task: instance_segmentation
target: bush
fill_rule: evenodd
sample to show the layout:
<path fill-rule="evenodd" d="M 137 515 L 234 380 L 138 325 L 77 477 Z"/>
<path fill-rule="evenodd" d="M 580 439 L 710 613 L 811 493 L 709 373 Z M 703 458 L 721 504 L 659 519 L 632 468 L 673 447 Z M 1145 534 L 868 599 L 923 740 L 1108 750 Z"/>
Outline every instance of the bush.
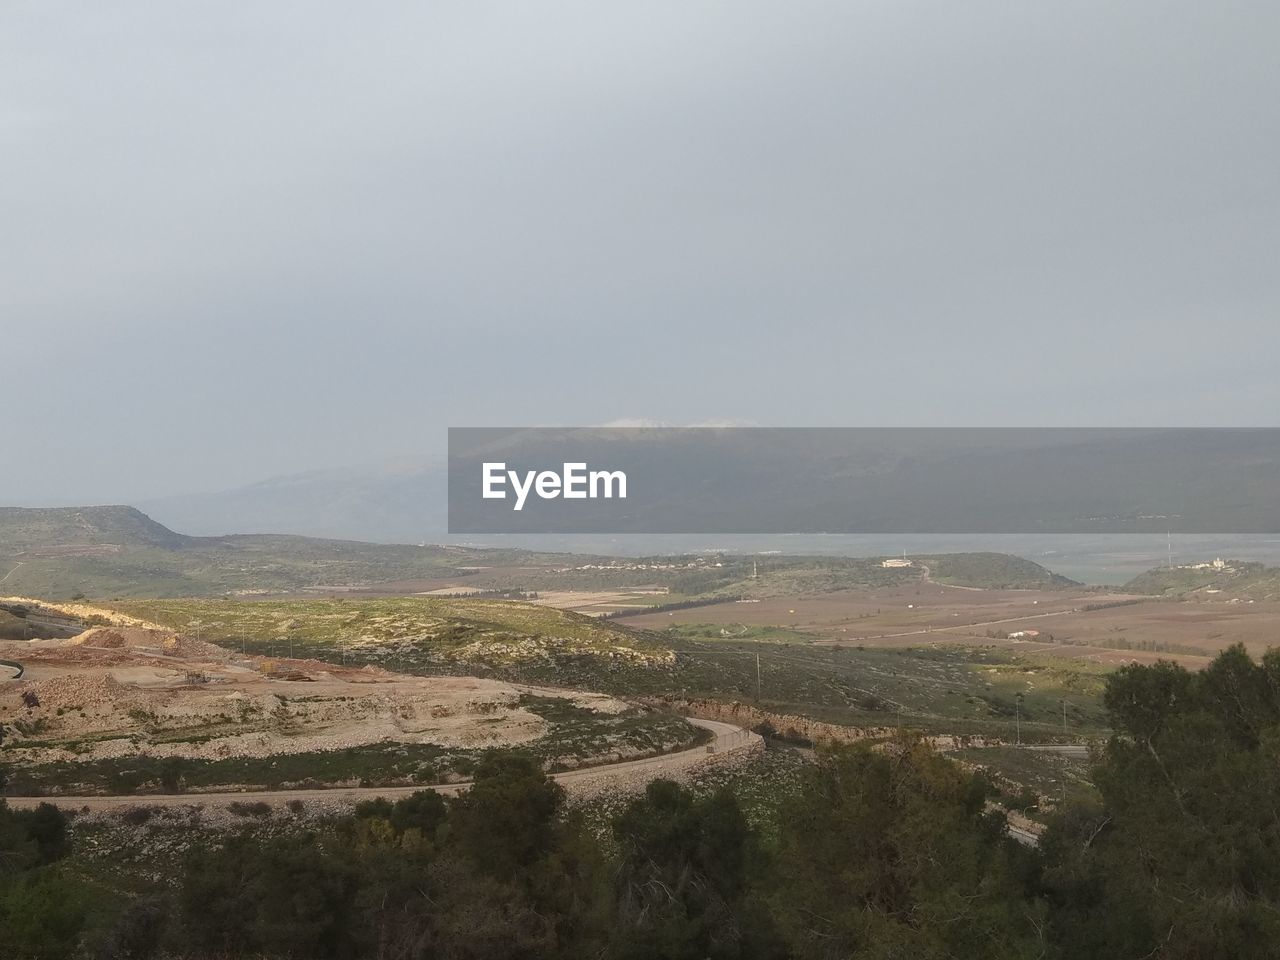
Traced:
<path fill-rule="evenodd" d="M 228 809 L 232 814 L 242 817 L 264 818 L 270 816 L 272 809 L 271 805 L 264 801 L 247 802 L 241 801 L 233 801 L 228 805 Z"/>

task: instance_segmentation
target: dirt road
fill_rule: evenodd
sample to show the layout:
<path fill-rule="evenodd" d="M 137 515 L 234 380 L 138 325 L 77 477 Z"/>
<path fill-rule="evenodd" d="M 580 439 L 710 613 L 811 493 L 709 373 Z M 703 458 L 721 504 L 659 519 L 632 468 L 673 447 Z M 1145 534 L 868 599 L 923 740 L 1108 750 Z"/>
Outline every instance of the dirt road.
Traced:
<path fill-rule="evenodd" d="M 175 806 L 188 805 L 223 806 L 235 802 L 265 802 L 277 805 L 294 800 L 342 804 L 383 797 L 393 800 L 427 788 L 446 795 L 456 795 L 471 786 L 469 781 L 448 784 L 387 787 L 349 787 L 276 791 L 250 791 L 178 794 L 107 796 L 7 797 L 6 802 L 13 808 L 31 808 L 41 803 L 50 803 L 66 809 L 100 811 L 141 806 Z M 691 723 L 714 733 L 713 741 L 683 751 L 647 758 L 591 767 L 556 774 L 552 777 L 572 792 L 585 792 L 641 785 L 660 776 L 671 776 L 726 756 L 752 752 L 764 744 L 759 735 L 731 724 L 716 721 L 688 718 Z"/>

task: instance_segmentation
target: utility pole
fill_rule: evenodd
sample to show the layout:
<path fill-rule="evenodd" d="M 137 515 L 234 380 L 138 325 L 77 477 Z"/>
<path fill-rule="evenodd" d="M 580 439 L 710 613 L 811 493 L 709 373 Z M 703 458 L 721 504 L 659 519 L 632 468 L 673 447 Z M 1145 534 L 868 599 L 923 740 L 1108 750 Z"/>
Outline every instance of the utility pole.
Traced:
<path fill-rule="evenodd" d="M 1065 736 L 1067 733 L 1067 703 L 1064 697 L 1062 704 L 1063 732 Z"/>
<path fill-rule="evenodd" d="M 1022 695 L 1019 693 L 1015 698 L 1015 713 L 1016 735 L 1016 743 L 1019 747 L 1021 743 L 1020 734 L 1020 707 L 1022 700 Z"/>
<path fill-rule="evenodd" d="M 757 652 L 755 656 L 757 671 L 757 701 L 760 701 L 761 697 L 762 685 L 761 666 L 759 653 Z"/>

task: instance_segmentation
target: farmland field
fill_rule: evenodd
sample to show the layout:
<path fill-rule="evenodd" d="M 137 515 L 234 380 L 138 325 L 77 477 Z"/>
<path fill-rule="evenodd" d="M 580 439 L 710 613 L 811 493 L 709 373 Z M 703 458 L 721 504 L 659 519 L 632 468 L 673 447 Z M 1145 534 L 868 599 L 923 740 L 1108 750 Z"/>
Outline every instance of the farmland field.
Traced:
<path fill-rule="evenodd" d="M 1149 662 L 1161 657 L 1199 666 L 1225 647 L 1239 642 L 1257 656 L 1280 640 L 1280 602 L 1229 598 L 1221 600 L 1167 600 L 1122 593 L 1042 591 L 974 591 L 922 583 L 908 587 L 847 591 L 817 596 L 723 603 L 630 617 L 620 622 L 639 628 L 665 629 L 732 637 L 774 628 L 821 643 L 885 647 L 984 645 L 1016 652 L 1094 661 L 1100 663 Z"/>

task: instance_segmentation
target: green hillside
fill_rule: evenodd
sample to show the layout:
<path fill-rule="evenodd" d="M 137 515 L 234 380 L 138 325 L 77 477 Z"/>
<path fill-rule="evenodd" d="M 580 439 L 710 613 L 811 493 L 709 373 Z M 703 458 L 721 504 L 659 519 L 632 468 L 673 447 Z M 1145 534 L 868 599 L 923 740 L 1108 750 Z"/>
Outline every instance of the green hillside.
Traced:
<path fill-rule="evenodd" d="M 1161 596 L 1180 597 L 1193 595 L 1210 596 L 1222 595 L 1226 599 L 1237 598 L 1259 600 L 1280 599 L 1280 568 L 1266 566 L 1261 563 L 1229 560 L 1221 567 L 1215 567 L 1212 563 L 1156 568 L 1143 573 L 1125 585 L 1127 591 Z"/>
<path fill-rule="evenodd" d="M 884 567 L 880 557 L 692 555 L 624 558 L 498 549 L 382 544 L 281 535 L 187 536 L 168 529 L 130 506 L 36 509 L 0 508 L 0 594 L 59 599 L 82 597 L 210 597 L 242 594 L 289 593 L 313 588 L 363 586 L 396 581 L 445 580 L 485 591 L 601 590 L 647 586 L 667 589 L 673 598 L 812 594 L 863 586 L 886 586 L 913 582 L 926 575 L 939 583 L 986 588 L 1046 588 L 1075 585 L 1032 561 L 1000 553 L 968 553 L 913 557 L 910 568 Z"/>
<path fill-rule="evenodd" d="M 179 549 L 194 544 L 197 539 L 179 534 L 156 522 L 133 507 L 120 505 L 65 508 L 22 508 L 0 507 L 0 550 L 11 555 L 15 552 L 43 552 L 104 545 L 160 547 L 166 549 Z"/>
<path fill-rule="evenodd" d="M 1066 577 L 1056 574 L 1039 564 L 1027 559 L 1009 554 L 989 552 L 970 552 L 927 556 L 916 559 L 929 567 L 931 579 L 937 582 L 954 585 L 998 589 L 1018 589 L 1068 587 L 1077 587 L 1081 584 Z"/>
<path fill-rule="evenodd" d="M 0 508 L 0 594 L 62 599 L 80 596 L 214 596 L 245 591 L 287 592 L 311 587 L 465 575 L 458 568 L 474 562 L 475 551 L 433 546 L 387 545 L 275 535 L 192 537 L 173 532 L 130 506 L 36 509 Z"/>

